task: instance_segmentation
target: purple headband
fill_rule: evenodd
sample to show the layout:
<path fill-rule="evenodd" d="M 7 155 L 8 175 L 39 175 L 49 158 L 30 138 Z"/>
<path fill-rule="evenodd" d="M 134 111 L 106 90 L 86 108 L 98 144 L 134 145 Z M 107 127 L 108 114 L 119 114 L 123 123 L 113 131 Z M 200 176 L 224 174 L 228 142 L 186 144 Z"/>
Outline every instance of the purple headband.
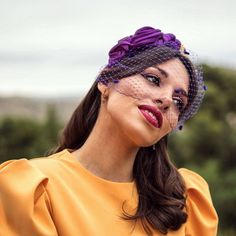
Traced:
<path fill-rule="evenodd" d="M 161 30 L 152 28 L 152 27 L 147 26 L 139 29 L 135 32 L 135 34 L 124 38 L 118 41 L 118 42 L 109 52 L 109 61 L 108 66 L 111 66 L 115 64 L 120 61 L 123 57 L 127 56 L 130 51 L 147 46 L 166 46 L 174 49 L 178 51 L 180 51 L 182 46 L 180 41 L 176 38 L 174 34 L 169 33 L 165 34 L 166 33 L 161 32 Z M 184 53 L 188 55 L 188 53 L 184 48 Z"/>

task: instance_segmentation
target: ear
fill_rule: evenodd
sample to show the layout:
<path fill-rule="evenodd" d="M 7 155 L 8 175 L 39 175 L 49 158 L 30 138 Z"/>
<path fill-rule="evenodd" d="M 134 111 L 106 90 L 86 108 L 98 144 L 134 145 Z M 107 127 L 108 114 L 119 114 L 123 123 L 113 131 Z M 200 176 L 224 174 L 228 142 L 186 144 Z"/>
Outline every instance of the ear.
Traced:
<path fill-rule="evenodd" d="M 98 82 L 97 87 L 99 91 L 100 91 L 103 96 L 108 96 L 109 92 L 109 90 L 107 86 L 107 85 L 104 84 L 100 82 Z"/>

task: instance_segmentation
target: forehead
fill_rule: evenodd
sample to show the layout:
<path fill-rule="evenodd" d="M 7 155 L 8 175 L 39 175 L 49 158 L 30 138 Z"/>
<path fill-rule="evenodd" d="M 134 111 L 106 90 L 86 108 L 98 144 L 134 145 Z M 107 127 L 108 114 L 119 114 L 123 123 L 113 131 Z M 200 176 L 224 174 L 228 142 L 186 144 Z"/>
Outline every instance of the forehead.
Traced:
<path fill-rule="evenodd" d="M 177 58 L 175 58 L 162 63 L 157 65 L 151 66 L 153 67 L 149 67 L 145 70 L 154 70 L 160 75 L 167 78 L 167 81 L 175 86 L 185 89 L 187 92 L 189 85 L 189 75 L 186 68 L 182 62 Z"/>

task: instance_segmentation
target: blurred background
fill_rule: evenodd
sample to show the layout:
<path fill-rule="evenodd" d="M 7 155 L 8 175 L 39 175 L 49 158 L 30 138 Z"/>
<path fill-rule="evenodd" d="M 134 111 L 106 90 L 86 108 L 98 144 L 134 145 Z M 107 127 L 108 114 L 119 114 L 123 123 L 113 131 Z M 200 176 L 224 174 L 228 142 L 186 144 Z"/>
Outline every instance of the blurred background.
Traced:
<path fill-rule="evenodd" d="M 39 1 L 29 0 L 10 0 L 6 1 L 0 0 L 0 162 L 12 159 L 24 157 L 31 158 L 41 156 L 56 145 L 59 134 L 83 96 L 90 87 L 99 72 L 107 62 L 107 54 L 109 50 L 120 38 L 133 34 L 137 28 L 144 26 L 151 26 L 162 29 L 165 33 L 173 32 L 189 50 L 197 53 L 199 61 L 203 65 L 206 84 L 208 88 L 203 104 L 197 116 L 187 122 L 182 131 L 172 134 L 170 138 L 170 156 L 177 166 L 190 168 L 197 172 L 205 178 L 209 184 L 214 204 L 220 219 L 220 236 L 236 236 L 236 89 L 236 16 L 235 12 L 236 4 L 235 0 L 215 1 L 194 0 L 170 1 L 155 0 L 117 1 L 102 0 L 96 1 L 66 0 L 43 0 Z"/>

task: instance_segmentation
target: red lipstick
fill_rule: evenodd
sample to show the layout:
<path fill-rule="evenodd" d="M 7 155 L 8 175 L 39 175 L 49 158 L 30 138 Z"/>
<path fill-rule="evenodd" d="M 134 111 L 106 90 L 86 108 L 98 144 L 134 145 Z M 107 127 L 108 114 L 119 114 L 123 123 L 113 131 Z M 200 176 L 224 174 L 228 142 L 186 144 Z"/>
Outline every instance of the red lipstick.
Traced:
<path fill-rule="evenodd" d="M 141 105 L 137 107 L 139 108 L 139 109 L 148 122 L 152 124 L 153 126 L 157 128 L 161 128 L 163 120 L 162 114 L 161 113 L 155 106 L 147 105 Z"/>

